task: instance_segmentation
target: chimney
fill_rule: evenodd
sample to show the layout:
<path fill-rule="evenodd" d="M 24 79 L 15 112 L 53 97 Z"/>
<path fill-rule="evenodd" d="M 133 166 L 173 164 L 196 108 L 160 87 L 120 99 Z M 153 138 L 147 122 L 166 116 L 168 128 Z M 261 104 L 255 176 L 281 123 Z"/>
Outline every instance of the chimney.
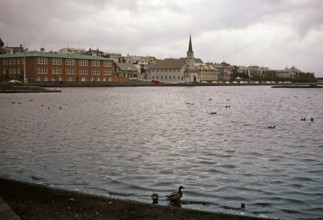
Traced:
<path fill-rule="evenodd" d="M 40 52 L 44 53 L 45 52 L 45 48 L 40 48 Z"/>

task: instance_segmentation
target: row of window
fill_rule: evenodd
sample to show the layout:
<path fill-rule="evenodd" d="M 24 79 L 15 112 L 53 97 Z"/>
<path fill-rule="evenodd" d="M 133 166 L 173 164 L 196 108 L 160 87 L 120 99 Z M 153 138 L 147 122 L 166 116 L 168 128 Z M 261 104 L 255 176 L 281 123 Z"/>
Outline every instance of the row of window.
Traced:
<path fill-rule="evenodd" d="M 178 80 L 183 79 L 179 76 L 175 77 L 177 76 L 152 76 L 152 79 L 156 79 L 159 80 L 157 79 L 166 80 L 176 80 L 177 79 Z"/>
<path fill-rule="evenodd" d="M 92 60 L 89 62 L 89 60 L 79 60 L 79 66 L 89 66 L 89 63 L 94 67 L 100 67 L 100 60 Z M 55 65 L 62 65 L 63 61 L 63 59 L 61 58 L 52 58 L 52 64 Z M 75 66 L 76 64 L 76 60 L 74 59 L 65 59 L 65 65 L 70 66 Z M 48 58 L 39 57 L 38 59 L 37 57 L 37 64 L 48 64 Z M 103 66 L 106 67 L 111 67 L 112 65 L 112 61 L 103 61 Z"/>
<path fill-rule="evenodd" d="M 13 68 L 9 69 L 3 69 L 2 72 L 4 74 L 22 74 L 22 69 L 18 68 L 17 69 Z"/>
<path fill-rule="evenodd" d="M 87 69 L 80 69 L 78 72 L 79 75 L 89 75 L 87 74 L 91 73 L 91 75 L 100 75 L 101 73 L 100 69 L 93 69 L 90 71 Z M 48 68 L 44 67 L 38 67 L 37 70 L 37 74 L 48 74 Z M 76 74 L 76 70 L 72 68 L 69 68 L 65 69 L 65 74 L 70 75 L 74 75 Z M 62 74 L 62 68 L 58 67 L 54 67 L 53 69 L 52 67 L 52 74 Z M 103 71 L 103 75 L 111 75 L 112 73 L 110 69 L 104 69 Z"/>
<path fill-rule="evenodd" d="M 36 80 L 39 81 L 48 81 L 50 80 L 54 82 L 57 81 L 62 81 L 63 79 L 63 77 L 61 76 L 57 77 L 53 77 L 50 79 L 46 76 L 40 77 L 42 76 L 37 76 Z M 107 82 L 107 81 L 111 82 L 111 77 L 105 78 L 105 77 L 101 79 L 100 77 L 91 77 L 90 80 L 90 82 Z M 74 78 L 76 77 L 70 76 L 67 79 L 67 81 L 71 82 L 76 81 L 80 81 L 84 82 L 88 81 L 86 77 L 82 77 L 79 79 Z"/>
<path fill-rule="evenodd" d="M 22 58 L 11 58 L 9 59 L 2 59 L 2 65 L 19 65 L 24 63 L 24 59 Z"/>
<path fill-rule="evenodd" d="M 24 63 L 24 58 L 11 58 L 9 59 L 2 59 L 2 64 L 5 65 L 19 65 Z M 79 66 L 89 66 L 89 63 L 94 67 L 98 67 L 102 66 L 99 64 L 101 64 L 100 60 L 92 60 L 89 62 L 89 60 L 78 60 L 79 62 Z M 63 61 L 63 59 L 61 58 L 53 58 L 51 59 L 52 65 L 62 65 Z M 44 65 L 48 64 L 48 58 L 42 57 L 38 57 L 37 60 L 37 64 L 41 64 Z M 76 60 L 74 59 L 65 59 L 65 65 L 70 66 L 75 66 L 76 64 Z M 112 67 L 112 61 L 103 61 L 103 66 L 106 67 Z"/>
<path fill-rule="evenodd" d="M 158 70 L 151 70 L 152 73 L 162 73 L 160 72 L 164 73 L 162 72 L 169 73 L 173 73 L 180 72 L 180 69 L 160 69 Z"/>

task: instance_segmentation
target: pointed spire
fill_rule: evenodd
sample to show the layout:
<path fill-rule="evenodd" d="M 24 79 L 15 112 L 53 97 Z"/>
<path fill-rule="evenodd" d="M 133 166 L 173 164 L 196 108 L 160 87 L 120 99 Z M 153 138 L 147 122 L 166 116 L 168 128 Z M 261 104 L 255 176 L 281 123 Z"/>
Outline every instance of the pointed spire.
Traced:
<path fill-rule="evenodd" d="M 192 48 L 191 35 L 190 33 L 189 45 L 188 52 L 193 52 Z"/>

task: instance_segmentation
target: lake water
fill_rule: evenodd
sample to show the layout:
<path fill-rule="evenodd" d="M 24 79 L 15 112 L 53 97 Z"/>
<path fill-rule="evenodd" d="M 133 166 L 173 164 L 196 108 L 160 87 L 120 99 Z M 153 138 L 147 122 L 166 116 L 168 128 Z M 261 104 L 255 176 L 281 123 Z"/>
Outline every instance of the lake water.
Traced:
<path fill-rule="evenodd" d="M 289 218 L 290 219 L 323 217 L 323 89 L 273 89 L 268 86 L 246 86 L 226 87 L 214 86 L 212 87 L 156 87 L 106 88 L 63 88 L 62 93 L 24 94 L 0 94 L 1 125 L 0 130 L 0 176 L 67 189 L 80 191 L 105 196 L 151 203 L 150 195 L 154 192 L 160 193 L 160 205 L 168 205 L 164 195 L 176 190 L 181 184 L 185 187 L 182 207 L 202 210 L 255 216 Z M 245 203 L 245 210 L 239 209 L 241 204 Z M 275 129 L 267 128 L 276 125 Z M 314 122 L 309 121 L 312 116 Z"/>

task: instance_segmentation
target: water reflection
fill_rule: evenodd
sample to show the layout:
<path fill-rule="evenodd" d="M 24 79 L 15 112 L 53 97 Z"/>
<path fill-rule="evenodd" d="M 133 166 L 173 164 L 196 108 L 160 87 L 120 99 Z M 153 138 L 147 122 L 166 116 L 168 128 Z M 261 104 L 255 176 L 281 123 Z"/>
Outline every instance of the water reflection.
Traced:
<path fill-rule="evenodd" d="M 320 89 L 275 89 L 261 87 L 211 87 L 113 88 L 67 88 L 58 94 L 0 94 L 1 125 L 0 132 L 0 175 L 33 182 L 108 196 L 139 200 L 150 203 L 152 191 L 160 195 L 159 205 L 168 205 L 164 195 L 181 184 L 186 188 L 181 207 L 241 214 L 289 218 L 318 217 L 322 214 L 323 176 L 322 166 L 323 126 L 321 112 L 322 106 Z M 314 117 L 314 121 L 300 121 L 304 117 L 309 118 Z M 239 210 L 241 202 L 246 204 L 246 210 Z M 275 129 L 267 129 L 275 124 Z"/>

